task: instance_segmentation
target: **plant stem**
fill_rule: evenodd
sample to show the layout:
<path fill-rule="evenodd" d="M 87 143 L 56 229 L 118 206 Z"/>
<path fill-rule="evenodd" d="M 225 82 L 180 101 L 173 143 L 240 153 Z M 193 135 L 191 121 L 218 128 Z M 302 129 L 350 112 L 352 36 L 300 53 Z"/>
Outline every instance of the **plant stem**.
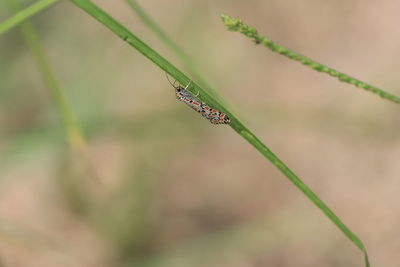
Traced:
<path fill-rule="evenodd" d="M 207 88 L 211 95 L 215 97 L 221 102 L 222 100 L 218 93 L 204 78 L 200 73 L 200 72 L 187 54 L 179 45 L 170 38 L 167 34 L 146 12 L 137 2 L 136 0 L 125 0 L 128 4 L 136 13 L 142 20 L 156 35 L 161 41 L 167 45 L 184 64 L 187 69 L 192 73 L 195 79 L 202 85 Z"/>
<path fill-rule="evenodd" d="M 259 34 L 256 29 L 245 24 L 239 19 L 235 19 L 222 13 L 221 18 L 223 22 L 228 28 L 228 30 L 242 33 L 247 37 L 253 39 L 256 44 L 262 44 L 273 51 L 285 56 L 291 59 L 299 62 L 319 72 L 325 73 L 332 77 L 336 77 L 339 81 L 347 83 L 371 92 L 378 95 L 382 98 L 389 100 L 396 103 L 400 103 L 400 97 L 397 96 L 368 84 L 350 76 L 346 74 L 342 73 L 324 65 L 304 56 L 294 52 L 286 48 L 275 43 L 271 40 L 264 36 Z"/>
<path fill-rule="evenodd" d="M 86 142 L 77 123 L 71 107 L 54 73 L 46 56 L 43 48 L 37 35 L 29 21 L 24 21 L 20 26 L 21 31 L 37 63 L 43 79 L 50 94 L 66 132 L 67 139 L 73 151 L 81 153 L 85 153 L 86 149 Z M 19 4 L 17 0 L 7 0 L 12 10 L 15 11 L 20 8 Z"/>
<path fill-rule="evenodd" d="M 37 2 L 36 2 L 28 7 L 20 11 L 5 21 L 1 23 L 0 24 L 0 35 L 1 35 L 12 28 L 16 26 L 20 23 L 43 10 L 49 7 L 59 1 L 60 0 L 41 0 Z"/>

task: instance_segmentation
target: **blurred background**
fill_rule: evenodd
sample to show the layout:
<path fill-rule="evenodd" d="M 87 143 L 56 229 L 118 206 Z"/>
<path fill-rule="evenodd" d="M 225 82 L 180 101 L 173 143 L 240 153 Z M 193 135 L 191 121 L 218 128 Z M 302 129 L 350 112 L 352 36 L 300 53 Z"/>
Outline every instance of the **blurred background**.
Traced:
<path fill-rule="evenodd" d="M 55 107 L 43 82 L 36 63 L 19 30 L 13 29 L 0 38 L 0 266 L 61 266 L 238 267 L 279 266 L 364 266 L 363 255 L 330 221 L 271 164 L 228 126 L 214 126 L 174 98 L 174 91 L 161 70 L 103 26 L 68 1 L 64 1 L 34 17 L 32 21 L 54 70 L 71 105 L 88 144 L 87 161 L 71 153 Z M 383 267 L 398 266 L 400 246 L 399 232 L 400 222 L 400 167 L 399 106 L 308 68 L 254 44 L 240 34 L 227 31 L 218 17 L 223 13 L 239 18 L 279 44 L 364 81 L 399 95 L 400 39 L 400 2 L 395 0 L 380 2 L 369 0 L 301 1 L 177 0 L 137 2 L 186 52 L 202 74 L 239 118 L 310 186 L 363 241 L 369 252 L 372 265 Z M 98 4 L 144 41 L 190 76 L 190 72 L 174 53 L 148 28 L 126 2 L 98 0 Z M 0 1 L 0 22 L 13 13 Z"/>

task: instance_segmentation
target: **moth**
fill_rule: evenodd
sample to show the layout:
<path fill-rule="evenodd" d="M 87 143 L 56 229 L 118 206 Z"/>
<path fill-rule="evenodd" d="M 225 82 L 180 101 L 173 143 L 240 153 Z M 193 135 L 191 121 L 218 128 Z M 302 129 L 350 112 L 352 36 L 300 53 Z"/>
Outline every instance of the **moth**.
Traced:
<path fill-rule="evenodd" d="M 192 82 L 190 81 L 186 87 L 183 87 L 179 84 L 172 83 L 168 80 L 175 89 L 176 96 L 179 101 L 183 102 L 194 110 L 201 114 L 205 118 L 213 124 L 230 124 L 230 118 L 224 113 L 216 109 L 212 108 L 203 102 L 200 101 L 197 97 L 192 95 L 191 93 L 186 90 Z"/>

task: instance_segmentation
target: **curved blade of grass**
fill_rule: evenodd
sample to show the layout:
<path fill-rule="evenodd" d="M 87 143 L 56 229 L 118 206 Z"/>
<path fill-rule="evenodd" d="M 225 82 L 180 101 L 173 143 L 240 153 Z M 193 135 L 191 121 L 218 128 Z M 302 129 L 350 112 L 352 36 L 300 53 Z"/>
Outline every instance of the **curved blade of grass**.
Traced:
<path fill-rule="evenodd" d="M 211 106 L 216 108 L 228 114 L 231 119 L 230 126 L 240 135 L 252 145 L 274 165 L 299 189 L 319 208 L 323 211 L 330 220 L 358 247 L 365 254 L 365 266 L 370 267 L 366 250 L 362 242 L 328 207 L 307 185 L 303 183 L 297 175 L 287 167 L 285 163 L 281 160 L 263 143 L 233 115 L 223 106 L 193 81 L 187 90 L 194 94 L 198 92 L 200 99 Z M 98 7 L 89 0 L 69 0 L 100 22 L 122 39 L 132 46 L 159 67 L 173 77 L 182 84 L 188 84 L 190 79 L 158 53 L 151 48 L 113 18 Z"/>
<path fill-rule="evenodd" d="M 44 50 L 37 35 L 29 21 L 24 21 L 20 26 L 21 31 L 38 65 L 40 71 L 54 103 L 65 130 L 68 142 L 73 150 L 80 153 L 85 153 L 86 149 L 86 142 L 77 123 L 71 107 L 64 93 L 59 84 L 58 80 L 53 72 L 49 62 L 46 57 Z M 7 0 L 11 10 L 16 11 L 20 8 L 18 1 L 14 0 Z"/>
<path fill-rule="evenodd" d="M 190 58 L 178 44 L 172 40 L 162 28 L 154 21 L 138 3 L 134 0 L 125 0 L 128 4 L 136 13 L 142 20 L 156 35 L 162 42 L 166 44 L 184 64 L 187 69 L 193 74 L 194 78 L 207 88 L 211 95 L 217 98 L 218 100 L 226 105 L 221 98 L 218 93 L 203 77 L 200 72 Z"/>
<path fill-rule="evenodd" d="M 1 35 L 12 28 L 16 26 L 20 23 L 32 16 L 49 7 L 59 1 L 60 0 L 41 0 L 37 2 L 36 2 L 28 7 L 20 11 L 5 21 L 1 23 L 0 24 L 0 35 Z"/>
<path fill-rule="evenodd" d="M 221 18 L 225 26 L 227 26 L 228 30 L 242 33 L 247 37 L 253 39 L 256 44 L 262 44 L 273 51 L 285 56 L 290 59 L 297 61 L 319 72 L 325 73 L 329 75 L 338 79 L 339 81 L 351 84 L 357 87 L 373 93 L 378 95 L 382 98 L 389 100 L 396 103 L 400 103 L 400 97 L 397 96 L 368 84 L 350 76 L 340 72 L 333 69 L 304 56 L 294 52 L 275 43 L 266 37 L 258 33 L 256 29 L 245 24 L 239 19 L 235 19 L 225 14 L 221 14 Z"/>

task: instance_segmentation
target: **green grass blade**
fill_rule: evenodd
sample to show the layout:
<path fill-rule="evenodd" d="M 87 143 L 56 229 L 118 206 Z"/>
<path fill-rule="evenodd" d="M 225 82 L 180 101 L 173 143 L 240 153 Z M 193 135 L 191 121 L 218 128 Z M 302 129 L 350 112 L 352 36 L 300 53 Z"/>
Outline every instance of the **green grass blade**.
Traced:
<path fill-rule="evenodd" d="M 362 242 L 327 206 L 323 201 L 319 199 L 317 195 L 305 184 L 263 143 L 233 115 L 223 106 L 198 85 L 192 82 L 188 89 L 191 93 L 199 93 L 199 98 L 206 103 L 226 113 L 230 116 L 231 120 L 230 126 L 240 135 L 252 145 L 273 164 L 299 189 L 319 208 L 323 211 L 332 222 L 358 247 L 364 252 L 367 267 L 369 266 L 366 250 Z M 190 79 L 174 66 L 123 26 L 118 22 L 89 0 L 70 0 L 76 5 L 103 24 L 118 36 L 132 46 L 159 67 L 173 77 L 182 84 L 188 84 Z"/>
<path fill-rule="evenodd" d="M 11 29 L 32 16 L 47 8 L 59 1 L 60 0 L 41 0 L 37 2 L 36 2 L 28 7 L 20 11 L 5 21 L 1 23 L 0 24 L 0 35 Z"/>
<path fill-rule="evenodd" d="M 218 94 L 216 90 L 212 87 L 200 73 L 200 72 L 190 58 L 178 44 L 172 40 L 162 28 L 157 24 L 135 0 L 125 0 L 128 4 L 136 13 L 142 20 L 156 35 L 170 50 L 174 52 L 177 57 L 183 62 L 185 67 L 192 73 L 196 81 L 197 81 L 202 85 L 207 88 L 211 95 L 217 98 L 218 100 L 223 102 L 221 98 Z"/>
<path fill-rule="evenodd" d="M 29 21 L 24 21 L 20 26 L 21 31 L 37 63 L 45 84 L 48 89 L 63 125 L 66 132 L 67 139 L 72 149 L 80 153 L 86 151 L 86 142 L 77 123 L 71 107 L 54 73 L 46 56 L 43 48 L 37 35 L 32 25 Z M 15 11 L 19 9 L 19 4 L 17 0 L 7 0 L 12 10 Z"/>
<path fill-rule="evenodd" d="M 221 18 L 223 22 L 228 28 L 231 31 L 239 32 L 252 39 L 253 39 L 256 44 L 262 44 L 273 51 L 285 56 L 291 59 L 299 62 L 319 72 L 325 73 L 329 75 L 338 79 L 339 81 L 347 83 L 371 92 L 378 95 L 382 98 L 389 100 L 396 103 L 400 103 L 400 97 L 397 96 L 383 90 L 375 87 L 357 79 L 333 69 L 304 56 L 294 52 L 275 43 L 266 37 L 258 33 L 256 29 L 245 24 L 239 19 L 235 19 L 222 13 Z"/>

